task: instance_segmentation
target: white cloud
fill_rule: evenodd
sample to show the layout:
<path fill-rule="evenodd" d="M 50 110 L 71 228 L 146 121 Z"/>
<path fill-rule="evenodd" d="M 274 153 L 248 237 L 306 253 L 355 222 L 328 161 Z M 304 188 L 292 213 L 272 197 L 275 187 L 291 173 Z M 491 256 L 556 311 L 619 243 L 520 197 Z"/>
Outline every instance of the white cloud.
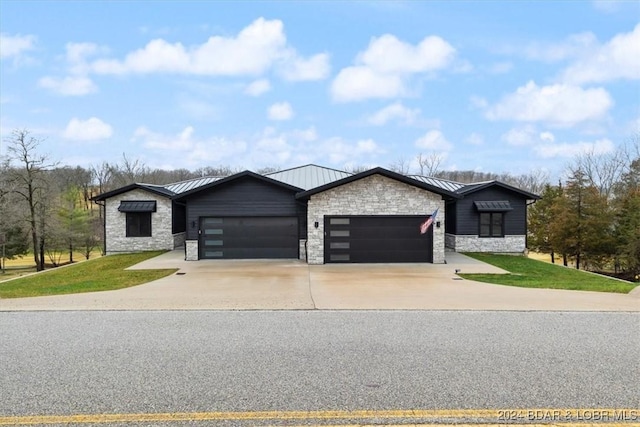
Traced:
<path fill-rule="evenodd" d="M 293 139 L 305 142 L 310 142 L 318 140 L 318 135 L 315 127 L 309 127 L 311 128 L 300 130 L 294 130 L 289 133 Z"/>
<path fill-rule="evenodd" d="M 329 56 L 323 53 L 314 55 L 307 59 L 300 56 L 288 45 L 282 21 L 258 18 L 234 36 L 212 36 L 204 43 L 187 47 L 179 42 L 170 42 L 161 38 L 154 39 L 141 48 L 127 54 L 122 60 L 112 59 L 100 59 L 92 63 L 93 72 L 101 74 L 134 74 L 167 73 L 213 76 L 260 76 L 273 67 L 279 70 L 285 79 L 294 81 L 323 79 L 329 74 Z"/>
<path fill-rule="evenodd" d="M 561 42 L 551 43 L 546 43 L 534 42 L 524 47 L 523 52 L 526 58 L 534 60 L 552 63 L 576 57 L 592 51 L 597 43 L 597 38 L 592 32 L 585 32 L 571 35 Z"/>
<path fill-rule="evenodd" d="M 245 89 L 244 93 L 255 97 L 259 96 L 271 90 L 271 85 L 268 79 L 258 79 L 249 84 Z"/>
<path fill-rule="evenodd" d="M 323 141 L 321 144 L 322 150 L 321 152 L 329 154 L 329 161 L 334 164 L 340 164 L 348 161 L 352 162 L 354 161 L 362 163 L 362 158 L 369 158 L 385 151 L 372 139 L 359 140 L 354 143 L 349 142 L 339 137 L 334 137 Z"/>
<path fill-rule="evenodd" d="M 201 100 L 195 99 L 185 96 L 180 96 L 178 102 L 179 108 L 192 118 L 200 120 L 215 120 L 219 119 L 220 115 L 218 108 L 210 103 Z"/>
<path fill-rule="evenodd" d="M 108 50 L 93 43 L 67 43 L 66 48 L 66 59 L 68 63 L 70 72 L 75 75 L 87 75 L 90 70 L 90 66 L 86 63 L 87 57 L 100 53 L 104 53 Z"/>
<path fill-rule="evenodd" d="M 618 34 L 605 44 L 591 49 L 582 57 L 563 72 L 563 81 L 574 84 L 597 83 L 620 79 L 636 80 L 640 79 L 640 23 L 631 32 Z"/>
<path fill-rule="evenodd" d="M 433 151 L 437 151 L 444 152 L 449 151 L 453 148 L 453 144 L 447 140 L 442 132 L 438 130 L 431 130 L 421 137 L 416 140 L 414 144 L 417 148 L 422 149 Z"/>
<path fill-rule="evenodd" d="M 415 46 L 400 40 L 391 34 L 386 34 L 378 38 L 372 38 L 366 50 L 358 54 L 353 65 L 345 68 L 340 71 L 332 83 L 331 90 L 333 99 L 339 102 L 357 101 L 372 98 L 389 98 L 405 96 L 408 92 L 406 86 L 410 81 L 411 76 L 420 73 L 430 73 L 451 66 L 455 57 L 456 50 L 442 38 L 435 36 L 428 36 Z"/>
<path fill-rule="evenodd" d="M 289 81 L 300 81 L 321 80 L 327 78 L 330 72 L 329 55 L 325 53 L 317 54 L 308 59 L 306 59 L 295 56 L 282 64 L 280 72 L 283 77 Z"/>
<path fill-rule="evenodd" d="M 621 4 L 625 2 L 622 0 L 592 0 L 592 4 L 595 9 L 602 12 L 607 13 L 613 13 L 619 11 Z M 631 1 L 630 4 L 634 4 Z"/>
<path fill-rule="evenodd" d="M 278 20 L 267 20 L 259 18 L 239 32 L 236 37 L 211 36 L 204 44 L 186 47 L 181 43 L 171 43 L 161 39 L 152 40 L 145 47 L 129 53 L 124 60 L 98 60 L 93 65 L 94 71 L 102 74 L 154 73 L 159 72 L 204 75 L 258 75 L 265 71 L 281 56 L 286 45 L 286 37 L 283 31 L 283 23 Z"/>
<path fill-rule="evenodd" d="M 537 140 L 537 132 L 534 126 L 530 125 L 525 126 L 511 129 L 502 135 L 501 139 L 506 142 L 510 145 L 515 146 L 526 146 L 534 144 Z"/>
<path fill-rule="evenodd" d="M 276 103 L 270 106 L 267 111 L 268 118 L 271 120 L 280 121 L 290 120 L 294 114 L 293 110 L 291 106 L 288 102 L 279 102 L 281 103 Z"/>
<path fill-rule="evenodd" d="M 615 150 L 615 146 L 611 140 L 605 138 L 591 142 L 564 143 L 558 144 L 552 143 L 548 143 L 537 145 L 534 150 L 540 158 L 554 158 L 559 157 L 572 158 L 581 154 L 590 153 L 597 155 L 610 153 Z"/>
<path fill-rule="evenodd" d="M 416 123 L 420 114 L 420 109 L 411 109 L 406 107 L 400 103 L 394 103 L 376 112 L 367 118 L 367 122 L 372 125 L 381 126 L 386 124 L 391 121 L 395 120 L 402 124 L 409 125 Z"/>
<path fill-rule="evenodd" d="M 431 71 L 444 68 L 450 64 L 455 55 L 455 50 L 451 45 L 441 38 L 436 36 L 425 37 L 417 46 L 404 42 L 389 34 L 385 34 L 381 37 L 372 39 L 367 49 L 356 57 L 356 62 L 367 66 L 382 73 L 389 73 L 394 74 L 399 73 L 406 74 Z"/>
<path fill-rule="evenodd" d="M 513 69 L 513 63 L 511 62 L 499 62 L 493 64 L 488 68 L 488 72 L 491 74 L 505 74 L 509 72 Z"/>
<path fill-rule="evenodd" d="M 63 133 L 63 137 L 69 139 L 79 141 L 92 141 L 106 139 L 111 137 L 113 133 L 113 129 L 110 125 L 95 117 L 92 117 L 84 121 L 76 118 L 71 119 Z"/>
<path fill-rule="evenodd" d="M 88 56 L 94 55 L 101 52 L 106 52 L 106 48 L 97 45 L 92 43 L 69 43 L 65 46 L 66 50 L 66 54 L 65 58 L 69 75 L 65 77 L 60 77 L 46 76 L 39 79 L 38 84 L 41 87 L 61 95 L 68 96 L 82 96 L 99 91 L 97 87 L 88 75 L 90 67 L 86 60 Z"/>
<path fill-rule="evenodd" d="M 81 96 L 96 92 L 98 90 L 96 86 L 90 78 L 81 76 L 70 76 L 62 78 L 59 78 L 47 76 L 42 78 L 38 81 L 39 86 L 61 95 L 70 96 Z"/>
<path fill-rule="evenodd" d="M 507 95 L 496 104 L 486 109 L 486 117 L 491 120 L 510 120 L 528 122 L 543 122 L 558 126 L 572 126 L 578 123 L 602 119 L 613 105 L 613 100 L 607 91 L 601 88 L 595 88 L 585 89 L 575 86 L 560 84 L 539 87 L 531 80 L 524 86 L 517 89 L 515 93 Z"/>
<path fill-rule="evenodd" d="M 539 136 L 540 140 L 548 142 L 554 142 L 555 140 L 555 136 L 550 132 L 541 132 Z"/>
<path fill-rule="evenodd" d="M 342 69 L 332 83 L 331 88 L 332 97 L 335 101 L 344 102 L 358 101 L 370 98 L 390 98 L 403 96 L 406 92 L 402 78 L 397 75 L 385 75 L 377 72 L 371 68 L 360 66 L 355 66 Z"/>
<path fill-rule="evenodd" d="M 155 152 L 160 159 L 165 155 L 170 163 L 175 163 L 176 156 L 182 158 L 191 166 L 200 166 L 208 163 L 225 162 L 244 154 L 248 145 L 243 141 L 237 141 L 219 137 L 200 139 L 195 136 L 195 128 L 188 126 L 176 135 L 167 135 L 154 132 L 144 127 L 140 127 L 134 132 L 131 142 L 136 143 L 140 142 L 147 149 Z"/>
<path fill-rule="evenodd" d="M 478 146 L 483 145 L 484 145 L 484 137 L 480 134 L 473 132 L 475 133 L 471 133 L 466 139 L 465 142 L 469 144 Z"/>
<path fill-rule="evenodd" d="M 0 36 L 0 58 L 4 59 L 17 56 L 26 51 L 34 49 L 36 38 L 32 35 L 10 35 L 3 32 Z"/>

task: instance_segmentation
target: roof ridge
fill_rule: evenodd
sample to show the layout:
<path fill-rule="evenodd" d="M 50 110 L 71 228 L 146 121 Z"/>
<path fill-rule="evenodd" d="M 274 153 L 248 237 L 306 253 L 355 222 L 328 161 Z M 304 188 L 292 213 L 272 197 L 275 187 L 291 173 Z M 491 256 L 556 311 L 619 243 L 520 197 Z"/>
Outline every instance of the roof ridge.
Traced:
<path fill-rule="evenodd" d="M 305 167 L 312 166 L 323 169 L 331 170 L 336 172 L 345 173 L 353 175 L 353 174 L 354 173 L 329 167 L 323 166 L 317 164 L 311 163 L 300 166 L 294 167 L 293 167 L 276 171 L 267 173 L 263 175 L 266 176 L 278 173 L 290 171 L 296 169 L 301 169 Z"/>

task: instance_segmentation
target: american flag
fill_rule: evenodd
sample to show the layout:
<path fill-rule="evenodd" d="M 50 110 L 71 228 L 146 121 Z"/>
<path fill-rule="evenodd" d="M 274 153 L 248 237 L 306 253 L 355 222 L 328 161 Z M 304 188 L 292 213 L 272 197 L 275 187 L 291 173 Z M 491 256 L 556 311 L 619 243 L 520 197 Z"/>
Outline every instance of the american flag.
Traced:
<path fill-rule="evenodd" d="M 420 225 L 420 234 L 425 234 L 428 230 L 431 225 L 434 221 L 438 212 L 439 208 L 435 208 L 437 209 Z"/>

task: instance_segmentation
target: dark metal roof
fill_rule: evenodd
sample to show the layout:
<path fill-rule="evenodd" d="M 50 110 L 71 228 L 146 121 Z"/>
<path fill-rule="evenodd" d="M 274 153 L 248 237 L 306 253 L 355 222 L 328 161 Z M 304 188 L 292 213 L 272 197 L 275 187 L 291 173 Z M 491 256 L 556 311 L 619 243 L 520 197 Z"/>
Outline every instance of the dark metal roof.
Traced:
<path fill-rule="evenodd" d="M 247 170 L 224 178 L 221 178 L 209 183 L 187 191 L 175 196 L 174 199 L 178 200 L 203 190 L 226 184 L 226 183 L 245 177 L 249 177 L 274 185 L 285 188 L 294 192 L 298 192 L 303 189 L 291 185 Z"/>
<path fill-rule="evenodd" d="M 110 191 L 103 193 L 92 198 L 92 200 L 97 201 L 101 201 L 136 189 L 140 189 L 148 191 L 152 193 L 156 194 L 170 198 L 175 194 L 162 186 L 147 184 L 134 183 L 123 187 Z"/>
<path fill-rule="evenodd" d="M 509 185 L 499 181 L 493 180 L 495 181 L 489 181 L 478 183 L 469 184 L 460 189 L 455 192 L 462 195 L 469 194 L 492 186 L 496 186 L 516 193 L 521 195 L 530 200 L 537 200 L 541 198 L 540 196 L 518 188 Z"/>
<path fill-rule="evenodd" d="M 120 205 L 118 209 L 121 212 L 156 212 L 156 201 L 121 201 Z"/>
<path fill-rule="evenodd" d="M 509 201 L 474 201 L 476 208 L 479 212 L 501 212 L 508 211 L 513 209 L 511 206 Z"/>

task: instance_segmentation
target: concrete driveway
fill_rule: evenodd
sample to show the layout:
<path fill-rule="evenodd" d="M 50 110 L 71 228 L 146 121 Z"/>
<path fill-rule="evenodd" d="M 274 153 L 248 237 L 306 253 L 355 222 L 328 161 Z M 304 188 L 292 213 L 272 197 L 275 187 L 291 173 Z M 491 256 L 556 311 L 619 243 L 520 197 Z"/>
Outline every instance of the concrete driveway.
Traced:
<path fill-rule="evenodd" d="M 466 273 L 504 273 L 504 271 L 457 253 L 447 253 L 447 264 L 347 264 L 310 266 L 300 261 L 263 260 L 253 261 L 246 260 L 228 261 L 215 260 L 183 261 L 184 252 L 178 249 L 137 265 L 131 269 L 164 268 L 180 268 L 176 274 L 147 284 L 120 290 L 67 295 L 13 299 L 0 299 L 0 311 L 27 310 L 117 310 L 224 309 L 238 310 L 325 309 L 392 309 L 469 310 L 521 310 L 640 311 L 640 295 L 637 291 L 630 295 L 592 292 L 521 288 L 488 284 L 461 279 L 455 274 L 456 270 Z"/>

